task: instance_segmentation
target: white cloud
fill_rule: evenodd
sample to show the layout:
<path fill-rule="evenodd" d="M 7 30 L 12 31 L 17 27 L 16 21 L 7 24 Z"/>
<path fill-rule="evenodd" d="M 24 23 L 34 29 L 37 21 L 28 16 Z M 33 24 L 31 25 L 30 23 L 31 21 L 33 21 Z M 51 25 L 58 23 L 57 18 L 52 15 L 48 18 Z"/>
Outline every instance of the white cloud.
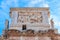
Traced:
<path fill-rule="evenodd" d="M 60 23 L 59 21 L 59 25 L 60 27 Z"/>
<path fill-rule="evenodd" d="M 47 4 L 43 4 L 43 7 L 49 7 L 49 5 Z"/>
<path fill-rule="evenodd" d="M 44 0 L 33 0 L 29 1 L 30 2 L 26 5 L 29 7 L 37 7 L 35 6 L 40 7 L 49 7 L 48 3 Z"/>
<path fill-rule="evenodd" d="M 1 3 L 0 7 L 2 8 L 11 7 L 17 7 L 18 5 L 19 0 L 4 0 L 6 1 L 3 0 Z"/>

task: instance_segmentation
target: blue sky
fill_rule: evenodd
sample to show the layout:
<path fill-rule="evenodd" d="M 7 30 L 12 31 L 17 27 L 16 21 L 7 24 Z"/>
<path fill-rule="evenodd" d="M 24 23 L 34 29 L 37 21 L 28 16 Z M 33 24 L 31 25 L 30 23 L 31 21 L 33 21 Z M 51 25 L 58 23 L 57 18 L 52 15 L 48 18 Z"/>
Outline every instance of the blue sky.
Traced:
<path fill-rule="evenodd" d="M 11 18 L 9 16 L 10 8 L 13 7 L 49 7 L 50 11 L 50 16 L 51 18 L 49 19 L 53 18 L 55 25 L 54 23 L 55 28 L 57 28 L 60 34 L 60 0 L 0 0 L 0 35 L 1 35 L 5 27 L 5 21 L 7 18 L 10 22 L 11 24 Z"/>

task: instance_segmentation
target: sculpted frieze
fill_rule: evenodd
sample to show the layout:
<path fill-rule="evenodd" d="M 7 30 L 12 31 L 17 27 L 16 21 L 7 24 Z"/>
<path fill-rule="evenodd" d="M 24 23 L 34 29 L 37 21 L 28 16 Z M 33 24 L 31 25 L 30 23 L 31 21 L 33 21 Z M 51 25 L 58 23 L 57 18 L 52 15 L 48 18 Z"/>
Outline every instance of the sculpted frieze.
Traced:
<path fill-rule="evenodd" d="M 36 22 L 37 23 L 42 21 L 43 17 L 42 18 L 42 13 L 40 12 L 19 12 L 18 15 L 18 21 L 23 22 L 21 21 L 25 22 L 29 22 L 33 23 Z"/>

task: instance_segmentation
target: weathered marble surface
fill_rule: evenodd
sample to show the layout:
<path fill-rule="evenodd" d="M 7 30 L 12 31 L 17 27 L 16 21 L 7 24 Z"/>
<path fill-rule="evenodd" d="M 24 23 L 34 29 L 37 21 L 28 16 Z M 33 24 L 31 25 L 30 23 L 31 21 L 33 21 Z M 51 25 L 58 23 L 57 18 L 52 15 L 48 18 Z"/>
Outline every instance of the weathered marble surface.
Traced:
<path fill-rule="evenodd" d="M 19 30 L 19 27 L 21 31 L 22 29 L 22 25 L 26 25 L 27 29 L 33 29 L 33 30 L 37 29 L 37 31 L 40 30 L 44 29 L 42 30 L 49 29 L 50 29 L 50 27 L 48 19 L 49 17 L 48 18 L 49 14 L 48 16 L 49 12 L 49 9 L 47 8 L 11 8 L 10 12 L 12 20 L 10 27 L 10 29 L 15 29 Z"/>

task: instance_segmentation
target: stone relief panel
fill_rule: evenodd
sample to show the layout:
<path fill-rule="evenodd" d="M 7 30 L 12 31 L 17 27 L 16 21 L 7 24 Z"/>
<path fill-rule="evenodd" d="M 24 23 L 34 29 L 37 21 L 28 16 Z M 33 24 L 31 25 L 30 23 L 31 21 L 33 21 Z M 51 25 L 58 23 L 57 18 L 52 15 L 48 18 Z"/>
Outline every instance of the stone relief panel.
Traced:
<path fill-rule="evenodd" d="M 18 15 L 18 22 L 22 22 L 23 23 L 27 22 L 34 23 L 41 23 L 43 19 L 42 13 L 40 12 L 19 12 Z"/>

